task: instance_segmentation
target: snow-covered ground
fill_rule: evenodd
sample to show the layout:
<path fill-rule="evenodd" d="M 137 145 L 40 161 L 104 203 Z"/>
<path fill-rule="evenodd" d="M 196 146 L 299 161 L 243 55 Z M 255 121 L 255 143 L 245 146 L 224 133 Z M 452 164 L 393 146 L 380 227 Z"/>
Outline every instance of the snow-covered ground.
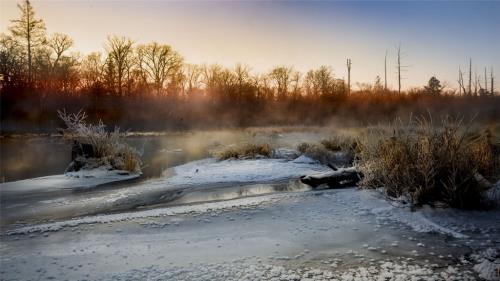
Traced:
<path fill-rule="evenodd" d="M 70 217 L 109 212 L 126 211 L 139 206 L 147 206 L 167 203 L 191 191 L 218 188 L 229 186 L 285 181 L 298 178 L 299 176 L 328 170 L 328 168 L 306 157 L 300 157 L 294 160 L 278 159 L 237 160 L 216 161 L 212 158 L 192 162 L 167 170 L 163 177 L 148 180 L 133 184 L 119 185 L 112 187 L 95 188 L 81 192 L 72 192 L 83 187 L 95 186 L 99 182 L 132 178 L 136 175 L 117 175 L 86 177 L 54 176 L 2 184 L 0 190 L 2 196 L 3 224 L 23 220 L 31 221 L 53 219 L 62 219 Z M 272 191 L 260 190 L 264 193 L 268 193 Z"/>
<path fill-rule="evenodd" d="M 295 180 L 300 175 L 323 172 L 329 169 L 305 157 L 294 160 L 273 159 L 215 161 L 210 159 L 193 162 L 173 168 L 162 178 L 105 190 L 95 189 L 33 205 L 32 212 L 61 212 L 62 216 L 55 216 L 49 221 L 34 221 L 22 224 L 9 224 L 2 229 L 0 248 L 1 280 L 477 280 L 481 277 L 491 281 L 500 263 L 498 251 L 500 240 L 500 210 L 478 212 L 423 208 L 413 211 L 408 207 L 387 201 L 379 192 L 354 189 L 310 191 Z M 146 208 L 116 212 L 118 207 L 134 206 L 138 204 Z M 80 209 L 87 209 L 93 212 L 71 213 Z M 21 210 L 13 207 L 2 211 L 12 212 Z"/>
<path fill-rule="evenodd" d="M 488 249 L 498 248 L 500 223 L 479 213 L 469 215 L 470 226 L 461 227 L 464 217 L 447 218 L 446 226 L 452 232 L 459 232 L 469 238 L 458 238 L 438 232 L 441 228 L 431 230 L 427 224 L 432 218 L 422 211 L 422 221 L 417 217 L 413 223 L 424 226 L 415 231 L 414 225 L 398 219 L 377 192 L 358 191 L 353 189 L 277 194 L 184 206 L 172 207 L 132 213 L 103 215 L 24 228 L 16 234 L 3 236 L 1 246 L 2 280 L 76 280 L 236 280 L 296 280 L 308 278 L 315 280 L 406 280 L 419 276 L 423 280 L 478 280 L 477 268 L 485 276 L 491 276 L 491 270 L 498 260 L 497 254 Z M 410 210 L 397 207 L 402 213 Z M 488 215 L 498 216 L 498 211 Z M 489 256 L 481 253 L 489 251 Z M 430 227 L 439 222 L 433 221 Z"/>
<path fill-rule="evenodd" d="M 160 185 L 165 186 L 171 185 L 176 186 L 180 185 L 187 186 L 191 186 L 204 185 L 218 183 L 244 183 L 267 182 L 291 179 L 304 175 L 331 170 L 330 168 L 320 164 L 316 161 L 304 156 L 300 156 L 294 160 L 280 159 L 273 159 L 231 160 L 217 161 L 212 158 L 196 161 L 181 165 L 173 168 L 174 175 L 148 184 L 156 186 Z"/>
<path fill-rule="evenodd" d="M 126 171 L 118 170 L 110 170 L 102 168 L 95 168 L 97 169 L 83 170 L 76 172 L 69 172 L 65 174 L 55 175 L 36 178 L 17 181 L 4 183 L 0 183 L 0 191 L 5 194 L 10 193 L 27 193 L 32 194 L 38 192 L 42 192 L 42 193 L 61 190 L 76 190 L 95 187 L 102 185 L 120 181 L 124 181 L 138 178 L 140 175 Z"/>

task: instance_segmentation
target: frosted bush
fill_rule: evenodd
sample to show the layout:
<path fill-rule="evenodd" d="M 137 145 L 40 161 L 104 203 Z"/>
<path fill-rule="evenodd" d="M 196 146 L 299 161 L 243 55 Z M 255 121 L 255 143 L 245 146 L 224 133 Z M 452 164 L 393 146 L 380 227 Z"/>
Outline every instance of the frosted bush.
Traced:
<path fill-rule="evenodd" d="M 141 167 L 140 154 L 137 150 L 121 140 L 124 135 L 116 126 L 113 131 L 108 132 L 105 125 L 100 119 L 97 124 L 91 124 L 86 121 L 87 117 L 86 112 L 80 111 L 77 113 L 69 114 L 64 111 L 58 111 L 59 118 L 64 121 L 66 128 L 62 129 L 63 135 L 66 139 L 74 140 L 79 145 L 91 145 L 93 152 L 92 157 L 85 157 L 79 156 L 76 160 L 84 164 L 82 168 L 87 169 L 110 166 L 112 169 L 125 170 L 137 173 L 141 173 Z"/>

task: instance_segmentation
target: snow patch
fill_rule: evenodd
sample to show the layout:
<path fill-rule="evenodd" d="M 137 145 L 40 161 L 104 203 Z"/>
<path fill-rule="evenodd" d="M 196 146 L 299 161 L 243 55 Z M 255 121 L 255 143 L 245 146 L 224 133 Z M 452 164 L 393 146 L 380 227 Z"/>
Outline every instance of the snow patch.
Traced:
<path fill-rule="evenodd" d="M 498 280 L 500 277 L 500 254 L 497 249 L 489 248 L 482 252 L 475 254 L 471 256 L 476 263 L 473 268 L 478 274 L 482 278 L 486 280 Z"/>
<path fill-rule="evenodd" d="M 192 162 L 182 165 L 173 168 L 174 176 L 154 182 L 154 185 L 180 185 L 184 186 L 203 185 L 219 183 L 246 183 L 267 182 L 291 179 L 304 175 L 314 173 L 328 171 L 328 168 L 309 158 L 302 156 L 292 161 L 282 159 L 265 159 L 243 160 L 231 160 L 217 161 L 212 158 Z"/>
<path fill-rule="evenodd" d="M 225 263 L 215 264 L 198 264 L 186 266 L 172 266 L 168 267 L 152 266 L 146 268 L 131 270 L 118 274 L 110 276 L 109 280 L 225 280 L 287 280 L 291 281 L 300 280 L 339 280 L 343 281 L 402 280 L 475 280 L 475 276 L 466 271 L 462 271 L 455 267 L 437 268 L 427 265 L 411 264 L 405 261 L 397 262 L 391 262 L 387 261 L 365 266 L 351 266 L 343 269 L 327 270 L 322 268 L 310 267 L 295 268 L 286 266 L 257 262 L 253 263 L 241 259 Z"/>
<path fill-rule="evenodd" d="M 378 195 L 376 191 L 365 191 L 368 193 L 374 195 L 372 199 L 364 200 L 364 208 L 371 211 L 378 219 L 385 220 L 383 219 L 399 222 L 411 227 L 414 231 L 426 233 L 433 233 L 431 232 L 439 233 L 462 239 L 467 238 L 468 236 L 451 227 L 452 223 L 446 218 L 450 219 L 445 214 L 437 212 L 437 210 L 432 209 L 428 206 L 412 212 L 407 206 L 392 205 L 384 198 L 374 198 Z"/>
<path fill-rule="evenodd" d="M 299 154 L 300 153 L 296 150 L 287 148 L 277 148 L 279 149 L 275 149 L 273 153 L 273 158 L 283 159 L 292 160 L 296 158 Z"/>
<path fill-rule="evenodd" d="M 3 192 L 33 192 L 37 191 L 42 192 L 65 189 L 82 189 L 94 187 L 105 184 L 115 182 L 134 179 L 139 177 L 141 175 L 121 170 L 110 170 L 102 168 L 95 168 L 97 169 L 82 170 L 75 172 L 69 172 L 65 174 L 48 176 L 5 183 L 0 184 L 0 190 Z"/>
<path fill-rule="evenodd" d="M 498 204 L 500 204 L 500 179 L 494 186 L 487 191 L 486 192 L 486 197 L 490 200 Z"/>
<path fill-rule="evenodd" d="M 257 206 L 263 203 L 278 201 L 284 195 L 276 194 L 275 195 L 258 197 L 249 197 L 225 201 L 205 203 L 196 205 L 187 205 L 141 211 L 92 216 L 57 222 L 28 226 L 15 229 L 6 232 L 7 235 L 26 234 L 36 232 L 42 232 L 57 231 L 62 229 L 65 227 L 75 227 L 83 224 L 106 223 L 110 223 L 124 221 L 141 218 L 167 216 L 171 216 L 192 213 L 201 213 L 218 210 L 228 209 L 238 207 L 248 207 Z"/>
<path fill-rule="evenodd" d="M 320 163 L 318 161 L 308 157 L 304 155 L 302 155 L 300 156 L 291 162 L 298 164 L 316 164 Z"/>

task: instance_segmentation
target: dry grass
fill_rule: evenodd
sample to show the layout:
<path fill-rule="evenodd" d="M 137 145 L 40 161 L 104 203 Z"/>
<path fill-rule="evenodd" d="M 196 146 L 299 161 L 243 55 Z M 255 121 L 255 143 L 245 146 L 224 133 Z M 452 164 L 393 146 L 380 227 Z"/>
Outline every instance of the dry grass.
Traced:
<path fill-rule="evenodd" d="M 332 164 L 341 165 L 352 164 L 357 148 L 358 142 L 357 137 L 342 134 L 338 134 L 333 137 L 323 140 L 319 143 L 308 143 L 306 142 L 298 144 L 296 149 L 302 154 L 312 159 L 314 159 L 324 164 Z"/>
<path fill-rule="evenodd" d="M 132 171 L 130 172 L 140 173 L 142 164 L 140 159 L 141 155 L 136 149 L 121 141 L 120 139 L 123 135 L 118 128 L 111 132 L 107 131 L 105 125 L 100 121 L 96 124 L 90 124 L 86 122 L 86 116 L 85 112 L 79 112 L 75 114 L 68 114 L 64 111 L 58 111 L 60 119 L 63 120 L 67 128 L 63 130 L 64 137 L 68 139 L 75 140 L 81 144 L 87 144 L 91 145 L 94 153 L 94 159 L 86 159 L 78 158 L 86 163 L 84 167 L 94 168 L 97 165 L 105 166 L 109 165 L 114 169 Z"/>
<path fill-rule="evenodd" d="M 438 202 L 444 202 L 453 207 L 464 208 L 473 208 L 480 207 L 485 186 L 477 179 L 479 174 L 490 180 L 498 175 L 498 169 L 495 165 L 495 151 L 491 134 L 484 131 L 472 131 L 466 127 L 460 119 L 444 117 L 439 125 L 435 125 L 430 117 L 415 119 L 407 125 L 396 125 L 392 127 L 392 134 L 387 134 L 385 129 L 372 131 L 364 135 L 361 139 L 357 149 L 356 164 L 364 177 L 360 185 L 371 188 L 382 186 L 389 197 L 407 196 L 413 204 L 419 204 Z"/>
<path fill-rule="evenodd" d="M 318 161 L 323 164 L 328 164 L 333 163 L 336 161 L 336 157 L 333 151 L 331 151 L 327 149 L 321 144 L 302 143 L 297 146 L 297 150 L 302 154 L 310 158 Z"/>
<path fill-rule="evenodd" d="M 333 137 L 332 138 L 321 141 L 321 144 L 327 149 L 333 151 L 352 152 L 353 154 L 356 150 L 358 143 L 358 141 L 356 137 L 349 136 L 343 135 L 337 135 Z"/>
<path fill-rule="evenodd" d="M 244 144 L 236 145 L 224 147 L 225 148 L 212 152 L 213 156 L 219 160 L 234 159 L 253 159 L 262 156 L 267 157 L 271 157 L 273 151 L 270 145 L 266 143 L 258 144 L 246 143 Z"/>

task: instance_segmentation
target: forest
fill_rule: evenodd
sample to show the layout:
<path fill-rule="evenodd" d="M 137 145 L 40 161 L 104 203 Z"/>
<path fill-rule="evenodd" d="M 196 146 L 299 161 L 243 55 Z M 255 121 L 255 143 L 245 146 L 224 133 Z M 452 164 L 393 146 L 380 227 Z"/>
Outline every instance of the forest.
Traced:
<path fill-rule="evenodd" d="M 0 34 L 0 86 L 2 133 L 33 132 L 37 133 L 50 132 L 58 125 L 57 110 L 86 111 L 91 119 L 102 119 L 105 123 L 133 130 L 176 130 L 277 125 L 325 125 L 337 122 L 362 125 L 392 120 L 396 117 L 431 113 L 436 115 L 449 114 L 470 117 L 478 114 L 477 118 L 486 122 L 498 120 L 500 103 L 495 86 L 493 70 L 484 68 L 484 74 L 473 72 L 471 59 L 469 70 L 458 70 L 457 88 L 443 86 L 437 77 L 430 77 L 428 84 L 418 88 L 402 89 L 401 73 L 404 69 L 400 58 L 401 47 L 396 48 L 397 60 L 398 90 L 387 87 L 387 58 L 383 75 L 377 76 L 372 83 L 352 83 L 351 67 L 363 68 L 363 63 L 347 61 L 348 78 L 344 79 L 334 73 L 331 66 L 325 65 L 302 73 L 287 65 L 277 66 L 264 73 L 255 73 L 248 64 L 236 64 L 233 68 L 217 64 L 207 65 L 187 64 L 180 53 L 168 44 L 155 42 L 140 44 L 127 37 L 112 35 L 103 44 L 105 50 L 84 54 L 74 51 L 74 41 L 66 34 L 48 33 L 43 19 L 39 18 L 30 2 L 26 1 L 18 5 L 19 18 L 11 20 L 9 32 Z"/>

